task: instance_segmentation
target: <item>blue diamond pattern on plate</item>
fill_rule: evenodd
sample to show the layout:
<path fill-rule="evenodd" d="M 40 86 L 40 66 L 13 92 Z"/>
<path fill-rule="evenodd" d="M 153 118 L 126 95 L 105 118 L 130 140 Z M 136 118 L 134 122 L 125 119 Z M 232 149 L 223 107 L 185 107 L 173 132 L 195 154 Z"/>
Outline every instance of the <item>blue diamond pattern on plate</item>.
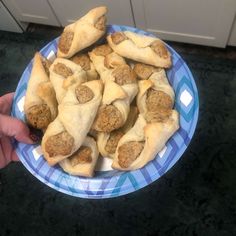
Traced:
<path fill-rule="evenodd" d="M 156 158 L 141 169 L 127 172 L 122 172 L 114 170 L 108 171 L 97 171 L 93 178 L 78 177 L 67 174 L 58 166 L 50 167 L 44 159 L 40 152 L 40 147 L 37 145 L 29 145 L 15 142 L 16 151 L 23 164 L 34 176 L 47 185 L 61 192 L 77 197 L 98 199 L 116 197 L 135 191 L 146 186 L 159 178 L 164 174 L 178 161 L 190 142 L 196 127 L 198 116 L 198 92 L 192 74 L 183 60 L 168 44 L 167 46 L 172 55 L 172 61 L 173 65 L 167 72 L 167 76 L 170 83 L 174 88 L 176 96 L 175 109 L 177 109 L 180 115 L 180 128 L 166 144 L 163 151 L 156 155 Z M 32 60 L 26 68 L 22 75 L 15 94 L 12 112 L 13 116 L 25 121 L 25 116 L 23 111 L 24 99 L 25 94 L 32 67 Z M 53 57 L 56 55 L 58 39 L 55 39 L 43 48 L 40 52 L 46 57 Z M 151 35 L 150 33 L 134 28 L 126 26 L 112 25 L 108 27 L 108 33 L 127 30 L 146 35 Z"/>

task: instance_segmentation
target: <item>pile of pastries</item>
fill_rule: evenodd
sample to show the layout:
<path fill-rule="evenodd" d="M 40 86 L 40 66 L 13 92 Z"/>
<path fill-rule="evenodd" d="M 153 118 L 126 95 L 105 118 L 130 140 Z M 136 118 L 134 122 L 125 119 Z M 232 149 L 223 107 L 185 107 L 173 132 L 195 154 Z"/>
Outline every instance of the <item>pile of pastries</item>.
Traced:
<path fill-rule="evenodd" d="M 171 67 L 171 55 L 162 41 L 157 38 L 140 35 L 128 31 L 106 34 L 106 18 L 107 8 L 103 6 L 91 10 L 76 22 L 65 27 L 63 32 L 59 39 L 56 59 L 51 61 L 43 57 L 38 51 L 35 55 L 32 70 L 26 93 L 24 108 L 27 124 L 37 129 L 41 129 L 44 133 L 41 144 L 44 156 L 49 165 L 59 164 L 69 174 L 91 177 L 94 173 L 94 169 L 98 158 L 112 158 L 112 168 L 125 171 L 141 168 L 153 159 L 179 127 L 179 117 L 177 111 L 173 109 L 175 98 L 175 94 L 167 79 L 165 69 Z M 105 43 L 98 45 L 97 41 L 103 37 L 107 39 Z"/>

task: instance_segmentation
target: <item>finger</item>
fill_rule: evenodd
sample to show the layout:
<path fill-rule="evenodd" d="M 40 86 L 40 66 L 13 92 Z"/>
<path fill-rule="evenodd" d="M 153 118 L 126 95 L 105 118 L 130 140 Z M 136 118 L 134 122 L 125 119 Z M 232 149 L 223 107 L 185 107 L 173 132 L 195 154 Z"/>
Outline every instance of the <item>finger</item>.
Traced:
<path fill-rule="evenodd" d="M 9 138 L 4 136 L 5 137 L 1 137 L 0 142 L 0 168 L 2 168 L 6 166 L 7 164 L 11 162 L 12 154 L 13 151 L 11 143 Z"/>
<path fill-rule="evenodd" d="M 9 93 L 0 97 L 0 113 L 5 114 L 10 114 L 12 104 L 14 96 L 14 92 L 10 93 Z"/>
<path fill-rule="evenodd" d="M 15 151 L 12 152 L 11 160 L 14 161 L 19 161 L 19 157 L 17 155 Z"/>
<path fill-rule="evenodd" d="M 15 118 L 8 116 L 0 114 L 0 134 L 11 137 L 14 137 L 17 141 L 29 144 L 33 144 L 34 143 L 32 139 L 30 137 L 30 133 L 29 129 L 26 125 L 26 124 L 19 120 Z"/>

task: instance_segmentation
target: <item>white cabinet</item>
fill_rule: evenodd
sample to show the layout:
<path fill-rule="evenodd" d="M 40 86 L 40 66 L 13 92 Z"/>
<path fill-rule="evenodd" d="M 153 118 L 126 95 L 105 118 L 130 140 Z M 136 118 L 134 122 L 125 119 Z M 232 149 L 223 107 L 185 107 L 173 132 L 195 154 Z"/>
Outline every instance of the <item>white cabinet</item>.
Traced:
<path fill-rule="evenodd" d="M 234 23 L 232 27 L 231 32 L 228 43 L 228 45 L 235 46 L 236 46 L 236 15 L 235 18 Z"/>
<path fill-rule="evenodd" d="M 29 22 L 43 24 L 58 26 L 60 25 L 49 4 L 47 0 L 3 0 L 4 3 L 11 12 L 14 17 L 19 21 L 24 22 Z"/>
<path fill-rule="evenodd" d="M 236 0 L 157 0 L 131 0 L 133 8 L 135 22 L 137 27 L 154 33 L 162 39 L 183 42 L 221 47 L 225 47 L 228 41 L 236 10 Z"/>
<path fill-rule="evenodd" d="M 108 8 L 108 24 L 121 24 L 133 26 L 134 25 L 131 7 L 130 2 L 129 0 L 121 0 L 117 1 L 113 0 L 86 0 L 88 1 L 80 0 L 49 0 L 49 1 L 62 26 L 65 26 L 73 22 L 85 14 L 90 10 L 95 7 L 103 5 L 106 5 Z"/>

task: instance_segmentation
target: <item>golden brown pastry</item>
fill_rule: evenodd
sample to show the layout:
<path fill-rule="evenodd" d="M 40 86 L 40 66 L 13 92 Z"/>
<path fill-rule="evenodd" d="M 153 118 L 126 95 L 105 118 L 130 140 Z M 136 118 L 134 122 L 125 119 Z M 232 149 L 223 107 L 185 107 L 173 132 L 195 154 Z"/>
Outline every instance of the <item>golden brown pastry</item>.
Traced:
<path fill-rule="evenodd" d="M 98 132 L 97 137 L 97 143 L 99 151 L 103 157 L 104 157 L 114 158 L 115 151 L 119 141 L 124 134 L 130 129 L 132 128 L 137 119 L 138 115 L 138 111 L 137 107 L 131 106 L 130 109 L 130 111 L 127 119 L 125 125 L 120 128 L 109 133 L 102 132 Z"/>
<path fill-rule="evenodd" d="M 136 81 L 136 76 L 132 69 L 127 65 L 121 65 L 112 70 L 108 71 L 105 79 L 104 77 L 104 91 L 103 95 L 102 104 L 99 109 L 95 121 L 93 125 L 93 129 L 100 132 L 106 132 L 108 133 L 119 128 L 124 125 L 127 119 L 129 112 L 131 103 L 136 95 L 138 91 L 138 87 Z"/>
<path fill-rule="evenodd" d="M 153 112 L 166 110 L 170 110 L 173 108 L 174 102 L 175 97 L 173 88 L 170 85 L 167 79 L 166 74 L 164 69 L 160 70 L 160 71 L 152 73 L 148 80 L 143 80 L 139 81 L 138 86 L 139 84 L 139 92 L 137 96 L 137 105 L 140 113 L 142 113 L 146 118 L 147 112 Z"/>
<path fill-rule="evenodd" d="M 135 170 L 143 167 L 150 161 L 154 159 L 157 153 L 161 151 L 168 140 L 176 131 L 179 127 L 179 118 L 178 113 L 173 109 L 169 118 L 164 122 L 155 122 L 147 123 L 144 117 L 140 114 L 133 128 L 128 131 L 120 140 L 117 147 L 114 159 L 112 164 L 112 168 L 120 170 Z"/>
<path fill-rule="evenodd" d="M 102 76 L 103 74 L 103 73 L 115 68 L 115 67 L 126 64 L 125 60 L 120 56 L 114 52 L 113 51 L 108 44 L 104 44 L 94 48 L 91 52 L 89 52 L 90 59 L 92 60 L 95 67 L 97 71 L 103 80 Z"/>
<path fill-rule="evenodd" d="M 35 128 L 44 130 L 49 124 L 51 122 L 56 118 L 57 114 L 57 103 L 56 99 L 55 92 L 49 79 L 49 67 L 51 62 L 45 58 L 38 52 L 35 53 L 34 60 L 31 75 L 28 84 L 26 94 L 24 107 L 24 111 L 26 116 L 26 120 L 29 125 Z"/>
<path fill-rule="evenodd" d="M 105 34 L 106 28 L 106 18 L 105 14 L 107 13 L 107 8 L 104 6 L 98 7 L 91 10 L 84 16 L 75 22 L 65 27 L 63 32 L 59 40 L 58 46 L 57 57 L 69 58 L 78 52 L 85 48 L 86 48 L 94 43 Z"/>
<path fill-rule="evenodd" d="M 76 175 L 88 177 L 92 177 L 94 173 L 94 169 L 97 161 L 99 152 L 98 152 L 96 143 L 94 139 L 88 136 L 84 139 L 82 146 L 71 156 L 63 160 L 59 163 L 61 167 L 62 167 L 64 171 L 72 175 Z"/>
<path fill-rule="evenodd" d="M 58 107 L 58 115 L 56 119 L 49 125 L 43 137 L 42 142 L 42 148 L 44 156 L 47 161 L 49 165 L 53 165 L 72 155 L 76 151 L 79 149 L 88 133 L 90 129 L 95 117 L 102 98 L 102 82 L 99 80 L 93 80 L 82 84 L 79 82 L 71 86 L 68 90 L 62 102 Z"/>
<path fill-rule="evenodd" d="M 121 56 L 143 63 L 155 66 L 157 67 L 168 68 L 171 66 L 171 54 L 167 49 L 163 41 L 157 38 L 138 34 L 128 31 L 122 32 L 116 32 L 112 34 L 107 36 L 107 40 L 109 45 L 115 52 Z"/>
<path fill-rule="evenodd" d="M 50 81 L 51 81 L 56 93 L 56 97 L 58 102 L 58 104 L 60 104 L 66 93 L 68 88 L 73 84 L 78 82 L 82 83 L 86 81 L 87 79 L 87 75 L 85 71 L 86 70 L 83 70 L 81 66 L 67 59 L 61 58 L 56 58 L 53 63 L 50 67 Z"/>
<path fill-rule="evenodd" d="M 87 75 L 87 81 L 94 80 L 98 79 L 98 74 L 95 69 L 95 68 L 88 55 L 84 53 L 83 54 L 77 53 L 71 58 L 69 59 L 72 61 L 77 64 L 81 66 L 84 71 L 85 71 Z"/>

